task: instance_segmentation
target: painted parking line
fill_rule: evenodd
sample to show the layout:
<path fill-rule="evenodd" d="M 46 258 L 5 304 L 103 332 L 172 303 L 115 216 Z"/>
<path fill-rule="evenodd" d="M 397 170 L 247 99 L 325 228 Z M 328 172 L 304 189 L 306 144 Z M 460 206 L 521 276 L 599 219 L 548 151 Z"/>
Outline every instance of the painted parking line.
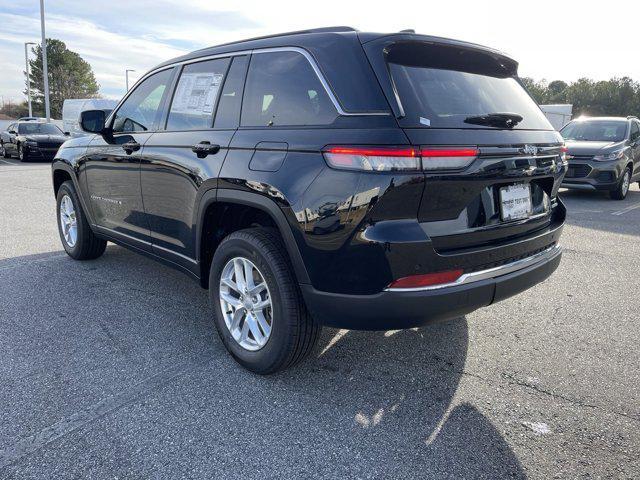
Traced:
<path fill-rule="evenodd" d="M 15 164 L 6 160 L 2 159 L 0 159 L 0 163 L 1 162 L 5 164 L 14 166 Z"/>
<path fill-rule="evenodd" d="M 619 211 L 613 212 L 612 215 L 620 216 L 633 210 L 636 209 L 640 208 L 640 202 L 634 204 Z"/>

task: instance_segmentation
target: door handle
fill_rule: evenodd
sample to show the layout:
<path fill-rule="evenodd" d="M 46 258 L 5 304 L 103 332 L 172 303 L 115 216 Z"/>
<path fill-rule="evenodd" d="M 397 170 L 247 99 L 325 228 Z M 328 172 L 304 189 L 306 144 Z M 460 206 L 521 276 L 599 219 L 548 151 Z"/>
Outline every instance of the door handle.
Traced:
<path fill-rule="evenodd" d="M 124 151 L 128 154 L 130 154 L 134 152 L 134 151 L 138 151 L 141 147 L 141 146 L 138 142 L 134 141 L 130 141 L 128 142 L 123 144 L 122 147 Z"/>
<path fill-rule="evenodd" d="M 210 154 L 216 154 L 220 149 L 220 145 L 216 144 L 212 144 L 208 141 L 202 141 L 192 147 L 192 151 L 196 154 L 198 158 L 204 158 Z"/>

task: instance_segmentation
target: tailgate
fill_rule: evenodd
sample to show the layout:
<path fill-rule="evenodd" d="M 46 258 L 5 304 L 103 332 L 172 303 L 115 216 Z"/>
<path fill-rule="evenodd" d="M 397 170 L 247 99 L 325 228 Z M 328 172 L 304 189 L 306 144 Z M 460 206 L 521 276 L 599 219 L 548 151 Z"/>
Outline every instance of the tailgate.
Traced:
<path fill-rule="evenodd" d="M 440 253 L 444 254 L 491 244 L 495 246 L 502 242 L 509 243 L 548 227 L 553 220 L 553 212 L 557 202 L 557 195 L 566 167 L 561 158 L 561 140 L 556 132 L 540 131 L 427 129 L 404 129 L 413 145 L 475 146 L 480 153 L 470 165 L 459 171 L 425 171 L 426 180 L 418 215 L 422 227 L 432 240 L 434 248 Z M 531 209 L 526 218 L 505 219 L 500 191 L 504 186 L 526 186 L 530 192 Z"/>

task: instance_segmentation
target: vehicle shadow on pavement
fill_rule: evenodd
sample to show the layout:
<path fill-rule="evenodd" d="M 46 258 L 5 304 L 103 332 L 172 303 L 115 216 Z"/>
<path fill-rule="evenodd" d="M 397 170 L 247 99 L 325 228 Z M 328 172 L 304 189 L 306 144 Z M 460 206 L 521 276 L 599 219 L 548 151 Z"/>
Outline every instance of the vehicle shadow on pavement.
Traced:
<path fill-rule="evenodd" d="M 291 383 L 304 374 L 307 393 L 340 405 L 357 405 L 353 415 L 354 440 L 361 435 L 374 435 L 376 452 L 368 451 L 367 455 L 378 455 L 382 459 L 391 453 L 412 463 L 415 477 L 437 473 L 457 478 L 526 478 L 525 473 L 518 459 L 496 427 L 471 403 L 458 403 L 454 400 L 461 378 L 467 374 L 464 370 L 468 346 L 468 327 L 465 317 L 417 329 L 383 332 L 366 332 L 326 329 L 321 340 L 318 353 L 298 368 L 282 374 Z M 394 476 L 394 461 L 379 465 L 382 471 L 368 472 L 374 476 Z M 331 371 L 333 380 L 330 384 L 323 376 L 305 375 L 319 370 Z M 331 384 L 329 396 L 324 393 Z"/>
<path fill-rule="evenodd" d="M 262 439 L 263 453 L 248 444 L 258 466 L 270 461 L 288 465 L 301 460 L 297 458 L 301 444 L 306 446 L 310 477 L 340 470 L 347 476 L 403 478 L 442 477 L 469 478 L 525 478 L 522 465 L 501 434 L 475 405 L 455 399 L 462 377 L 472 382 L 486 382 L 464 371 L 469 343 L 467 319 L 463 318 L 418 329 L 386 332 L 365 332 L 325 329 L 316 352 L 299 366 L 269 377 L 259 377 L 244 370 L 231 359 L 216 336 L 205 292 L 180 273 L 118 247 L 109 246 L 105 255 L 96 261 L 73 262 L 61 251 L 0 260 L 0 287 L 7 302 L 0 303 L 0 331 L 5 337 L 0 380 L 9 386 L 0 399 L 15 407 L 0 449 L 24 444 L 32 432 L 52 425 L 68 425 L 76 412 L 94 408 L 106 399 L 114 404 L 139 389 L 150 402 L 155 398 L 164 406 L 155 406 L 157 431 L 143 431 L 121 447 L 132 455 L 145 441 L 160 449 L 153 439 L 162 438 L 177 428 L 168 419 L 182 417 L 185 436 L 175 438 L 176 445 L 188 443 L 202 449 L 196 458 L 204 469 L 219 470 L 226 460 L 210 456 L 231 425 L 241 429 L 244 438 Z M 188 372 L 157 391 L 139 388 L 164 369 L 184 368 Z M 80 472 L 87 452 L 74 450 L 78 441 L 71 429 L 65 434 L 65 455 L 73 457 Z M 45 454 L 57 444 L 42 443 L 32 453 L 16 454 L 8 460 L 14 463 Z M 123 472 L 113 457 L 105 464 L 114 472 Z M 226 411 L 229 398 L 243 398 L 232 409 Z M 141 428 L 134 413 L 127 429 Z M 61 299 L 59 291 L 74 293 Z M 85 428 L 100 420 L 97 414 Z M 138 467 L 146 460 L 137 457 Z"/>

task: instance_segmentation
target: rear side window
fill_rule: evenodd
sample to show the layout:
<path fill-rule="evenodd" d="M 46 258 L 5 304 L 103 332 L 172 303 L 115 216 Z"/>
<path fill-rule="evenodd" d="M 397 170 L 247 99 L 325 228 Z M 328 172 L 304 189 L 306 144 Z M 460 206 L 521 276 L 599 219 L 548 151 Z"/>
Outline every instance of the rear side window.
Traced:
<path fill-rule="evenodd" d="M 553 129 L 539 108 L 514 76 L 513 72 L 491 57 L 478 52 L 467 53 L 441 46 L 430 45 L 426 46 L 416 43 L 396 46 L 386 56 L 393 84 L 405 113 L 401 123 L 405 127 L 458 128 L 497 128 L 490 125 L 479 125 L 472 117 L 483 116 L 498 113 L 512 113 L 524 117 L 514 129 L 534 129 L 549 130 Z M 466 54 L 469 61 L 464 60 Z"/>
<path fill-rule="evenodd" d="M 333 123 L 337 116 L 337 112 L 308 60 L 302 54 L 295 52 L 271 52 L 252 55 L 242 109 L 242 126 L 290 126 L 323 125 Z"/>
<path fill-rule="evenodd" d="M 239 124 L 240 114 L 246 69 L 248 60 L 248 56 L 239 56 L 233 58 L 232 63 L 226 78 L 222 92 L 219 99 L 215 118 L 214 127 L 219 129 L 232 128 L 237 128 Z"/>
<path fill-rule="evenodd" d="M 167 130 L 194 130 L 212 128 L 213 114 L 219 91 L 224 79 L 229 63 L 229 58 L 223 58 L 186 65 L 181 74 L 173 98 L 167 122 Z"/>

